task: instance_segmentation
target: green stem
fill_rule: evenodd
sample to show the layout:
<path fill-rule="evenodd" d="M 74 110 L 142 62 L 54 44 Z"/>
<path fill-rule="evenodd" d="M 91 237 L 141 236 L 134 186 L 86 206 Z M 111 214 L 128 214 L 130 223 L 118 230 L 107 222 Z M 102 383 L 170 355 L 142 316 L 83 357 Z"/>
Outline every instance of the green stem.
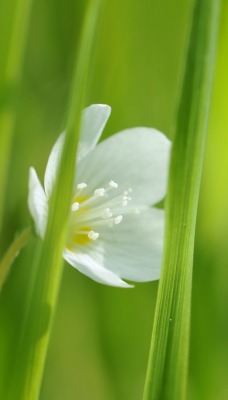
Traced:
<path fill-rule="evenodd" d="M 33 231 L 31 227 L 29 227 L 24 230 L 23 230 L 19 236 L 17 236 L 13 243 L 10 246 L 4 256 L 0 264 L 0 291 L 5 281 L 10 270 L 11 265 L 22 249 L 32 237 L 33 235 Z"/>

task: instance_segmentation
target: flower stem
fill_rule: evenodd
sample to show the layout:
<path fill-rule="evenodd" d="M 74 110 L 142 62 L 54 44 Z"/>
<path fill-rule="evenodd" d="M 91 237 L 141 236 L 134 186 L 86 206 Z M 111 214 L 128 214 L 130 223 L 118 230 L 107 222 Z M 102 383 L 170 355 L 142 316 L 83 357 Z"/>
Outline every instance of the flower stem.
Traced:
<path fill-rule="evenodd" d="M 19 236 L 18 235 L 12 244 L 11 244 L 0 263 L 0 291 L 5 281 L 10 270 L 11 265 L 22 249 L 32 237 L 33 236 L 33 232 L 32 227 L 29 227 L 24 230 L 23 230 Z"/>

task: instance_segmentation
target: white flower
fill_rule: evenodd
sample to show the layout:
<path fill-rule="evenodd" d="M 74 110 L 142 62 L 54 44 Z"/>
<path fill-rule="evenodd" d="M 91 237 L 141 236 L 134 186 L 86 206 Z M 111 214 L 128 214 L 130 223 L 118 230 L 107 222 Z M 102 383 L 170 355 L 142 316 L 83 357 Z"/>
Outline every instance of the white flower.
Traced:
<path fill-rule="evenodd" d="M 97 144 L 111 111 L 110 107 L 106 105 L 92 105 L 83 111 L 82 123 L 73 198 L 70 215 L 67 241 L 63 254 L 65 260 L 81 272 L 98 282 L 113 286 L 126 287 L 130 286 L 120 278 L 132 281 L 149 281 L 159 279 L 163 244 L 164 218 L 164 211 L 151 207 L 160 201 L 166 193 L 169 157 L 170 149 L 170 141 L 159 131 L 149 128 L 134 128 L 125 130 Z M 64 133 L 57 141 L 52 150 L 46 168 L 44 180 L 44 190 L 40 183 L 34 168 L 30 168 L 28 202 L 30 211 L 35 223 L 37 234 L 44 238 L 48 212 L 48 200 L 52 191 L 56 176 L 64 140 Z"/>

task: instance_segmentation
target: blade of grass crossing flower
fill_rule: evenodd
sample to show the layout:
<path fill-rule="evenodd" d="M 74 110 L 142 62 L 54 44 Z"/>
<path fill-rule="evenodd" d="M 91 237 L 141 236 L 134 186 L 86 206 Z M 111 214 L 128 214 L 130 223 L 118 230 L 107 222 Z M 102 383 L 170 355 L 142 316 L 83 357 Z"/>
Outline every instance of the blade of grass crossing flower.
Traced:
<path fill-rule="evenodd" d="M 194 9 L 185 70 L 177 117 L 171 162 L 168 195 L 166 203 L 167 219 L 166 223 L 165 244 L 162 273 L 158 294 L 152 338 L 149 363 L 143 400 L 184 400 L 186 395 L 189 343 L 191 296 L 193 255 L 195 228 L 200 182 L 206 135 L 215 60 L 219 14 L 219 0 L 196 0 Z"/>
<path fill-rule="evenodd" d="M 1 226 L 4 201 L 4 194 L 11 144 L 15 120 L 16 108 L 16 98 L 18 94 L 18 87 L 22 66 L 28 27 L 29 23 L 32 0 L 16 0 L 12 3 L 6 4 L 1 9 L 1 14 L 0 33 L 1 37 L 0 44 L 1 49 L 0 66 L 0 146 L 1 151 L 0 164 L 0 228 Z"/>
<path fill-rule="evenodd" d="M 81 112 L 84 105 L 84 100 L 93 42 L 101 7 L 102 0 L 94 0 L 89 3 L 82 32 L 69 105 L 66 136 L 57 179 L 50 201 L 48 222 L 45 237 L 37 259 L 33 264 L 35 276 L 33 290 L 31 296 L 28 300 L 28 311 L 25 320 L 19 349 L 16 360 L 11 388 L 10 399 L 38 399 L 47 349 L 52 319 L 55 308 L 62 272 L 62 253 L 65 241 L 68 216 L 72 194 L 73 179 L 75 174 L 75 160 L 80 128 Z"/>

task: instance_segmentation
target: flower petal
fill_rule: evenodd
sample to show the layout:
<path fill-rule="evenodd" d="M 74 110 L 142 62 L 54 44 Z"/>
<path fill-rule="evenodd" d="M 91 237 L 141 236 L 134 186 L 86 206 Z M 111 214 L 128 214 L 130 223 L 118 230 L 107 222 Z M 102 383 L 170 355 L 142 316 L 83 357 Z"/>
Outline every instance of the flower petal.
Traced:
<path fill-rule="evenodd" d="M 65 135 L 65 133 L 62 133 L 58 138 L 53 147 L 50 154 L 46 168 L 44 178 L 44 186 L 47 197 L 49 198 L 53 189 L 53 188 L 57 174 L 57 171 L 61 156 L 64 143 Z"/>
<path fill-rule="evenodd" d="M 99 104 L 95 104 L 88 107 L 83 110 L 82 119 L 82 126 L 80 135 L 79 150 L 78 148 L 77 162 L 84 157 L 95 147 L 99 140 L 103 130 L 106 124 L 111 112 L 111 107 L 107 105 Z"/>
<path fill-rule="evenodd" d="M 98 104 L 94 104 L 84 109 L 82 115 L 82 125 L 80 135 L 80 140 L 78 148 L 77 160 L 79 160 L 86 156 L 94 147 L 97 143 L 99 139 L 111 112 L 111 108 L 107 105 Z M 57 173 L 57 169 L 60 161 L 65 136 L 63 132 L 56 142 L 50 154 L 47 165 L 45 173 L 44 182 L 45 191 L 48 197 L 50 197 L 56 177 Z"/>
<path fill-rule="evenodd" d="M 45 233 L 46 226 L 48 214 L 48 206 L 47 199 L 42 186 L 37 176 L 35 169 L 31 167 L 29 171 L 29 185 L 28 202 L 28 206 L 33 219 L 35 223 L 35 227 L 37 234 L 43 238 Z"/>
<path fill-rule="evenodd" d="M 163 246 L 164 232 L 164 210 L 153 208 L 146 208 L 140 214 L 130 215 L 125 215 L 120 225 L 113 227 L 109 229 L 99 230 L 100 235 L 98 240 L 90 244 L 88 248 L 86 246 L 85 250 L 95 262 L 99 263 L 105 268 L 124 279 L 139 282 L 150 281 L 159 279 L 161 267 L 161 262 Z"/>
<path fill-rule="evenodd" d="M 77 182 L 86 182 L 92 192 L 97 188 L 102 187 L 111 180 L 115 181 L 119 184 L 119 188 L 117 189 L 120 193 L 131 187 L 133 191 L 132 196 L 132 204 L 143 205 L 150 205 L 155 204 L 161 200 L 165 195 L 167 187 L 168 168 L 170 151 L 170 141 L 160 132 L 154 129 L 148 128 L 131 128 L 123 131 L 102 142 L 92 150 L 88 156 L 82 159 L 77 168 Z"/>
<path fill-rule="evenodd" d="M 65 248 L 63 256 L 66 261 L 82 273 L 88 276 L 92 279 L 100 283 L 112 286 L 128 288 L 133 287 L 123 281 L 115 274 L 91 258 L 88 254 L 84 253 L 74 253 Z"/>

